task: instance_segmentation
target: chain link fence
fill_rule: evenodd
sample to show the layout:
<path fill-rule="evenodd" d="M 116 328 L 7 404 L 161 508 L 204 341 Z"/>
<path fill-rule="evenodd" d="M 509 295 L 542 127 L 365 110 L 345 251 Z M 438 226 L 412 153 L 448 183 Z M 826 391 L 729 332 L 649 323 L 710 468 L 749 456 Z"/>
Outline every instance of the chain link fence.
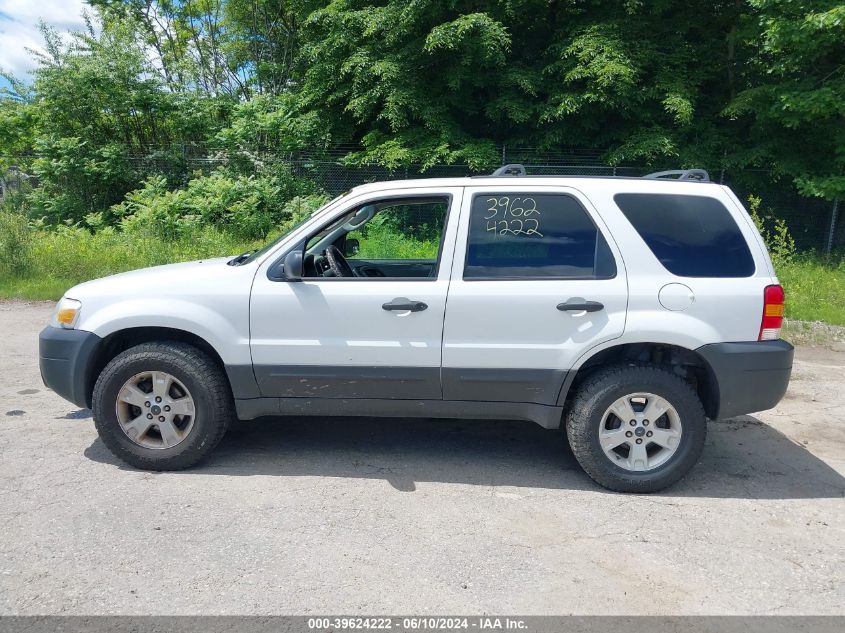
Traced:
<path fill-rule="evenodd" d="M 15 194 L 24 193 L 30 189 L 32 180 L 30 176 L 18 168 L 13 166 L 4 172 L 0 172 L 0 200 L 10 196 L 14 196 Z"/>

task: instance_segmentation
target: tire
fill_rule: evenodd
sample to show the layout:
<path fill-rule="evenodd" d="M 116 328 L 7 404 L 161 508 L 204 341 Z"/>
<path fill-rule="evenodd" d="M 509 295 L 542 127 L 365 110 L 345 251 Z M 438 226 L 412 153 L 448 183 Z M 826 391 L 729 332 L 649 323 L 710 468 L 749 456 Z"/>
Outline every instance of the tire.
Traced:
<path fill-rule="evenodd" d="M 229 383 L 221 368 L 206 354 L 193 346 L 178 342 L 143 343 L 119 354 L 107 364 L 97 379 L 92 396 L 92 410 L 96 428 L 102 441 L 114 455 L 131 466 L 146 470 L 167 471 L 187 468 L 197 463 L 210 453 L 221 440 L 234 416 L 234 404 Z M 153 400 L 152 391 L 144 395 L 144 375 L 166 376 L 173 380 L 166 384 L 176 385 L 172 402 L 176 410 L 181 387 L 187 391 L 187 397 L 191 400 L 190 415 L 163 414 L 155 405 L 152 410 L 163 415 L 172 415 L 175 424 L 180 424 L 185 428 L 169 447 L 155 425 L 140 439 L 134 441 L 123 427 L 121 417 L 138 419 L 150 418 L 152 414 L 137 415 L 140 410 L 151 403 L 143 402 L 137 407 L 125 403 L 121 396 L 128 381 L 140 380 L 140 390 L 147 400 Z M 156 433 L 160 438 L 160 446 L 152 448 L 138 443 L 155 444 Z"/>
<path fill-rule="evenodd" d="M 677 482 L 688 473 L 700 457 L 706 439 L 706 417 L 702 404 L 694 390 L 680 377 L 661 368 L 649 366 L 615 366 L 600 371 L 586 380 L 577 391 L 566 418 L 566 431 L 572 451 L 584 471 L 598 484 L 610 490 L 621 492 L 648 493 L 660 491 Z M 622 409 L 621 403 L 632 403 L 628 397 L 636 394 L 655 395 L 654 401 L 668 403 L 673 409 L 654 421 L 640 419 L 644 412 L 637 412 L 633 404 L 637 425 L 617 427 L 622 418 L 611 413 L 611 407 Z M 643 422 L 652 425 L 642 428 L 643 434 L 651 429 L 655 436 L 661 431 L 680 435 L 679 439 L 673 438 L 674 447 L 666 448 L 651 443 L 650 438 L 638 437 Z M 619 439 L 602 440 L 599 433 L 628 433 L 634 437 L 624 440 L 625 444 L 610 450 L 611 458 L 602 446 L 602 441 L 611 444 Z M 640 454 L 631 451 L 647 449 L 655 453 L 656 467 L 650 467 L 652 459 L 638 460 Z M 651 399 L 635 397 L 644 409 Z M 638 440 L 642 448 L 636 447 L 630 442 Z"/>

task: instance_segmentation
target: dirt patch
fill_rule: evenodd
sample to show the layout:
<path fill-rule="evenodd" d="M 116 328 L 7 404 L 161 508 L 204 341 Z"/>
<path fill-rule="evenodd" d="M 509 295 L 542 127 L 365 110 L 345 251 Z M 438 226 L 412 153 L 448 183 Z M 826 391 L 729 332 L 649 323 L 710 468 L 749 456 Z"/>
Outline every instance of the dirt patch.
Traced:
<path fill-rule="evenodd" d="M 818 321 L 806 321 L 784 320 L 783 337 L 796 345 L 807 346 L 823 346 L 841 352 L 845 352 L 845 327 L 833 325 Z"/>

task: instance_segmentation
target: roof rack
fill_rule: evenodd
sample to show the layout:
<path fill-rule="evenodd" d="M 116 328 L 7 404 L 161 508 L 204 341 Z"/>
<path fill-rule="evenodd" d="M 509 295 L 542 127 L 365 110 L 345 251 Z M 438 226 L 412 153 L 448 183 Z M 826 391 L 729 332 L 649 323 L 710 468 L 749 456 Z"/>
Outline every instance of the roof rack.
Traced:
<path fill-rule="evenodd" d="M 495 170 L 492 174 L 492 176 L 525 176 L 527 173 L 524 166 L 520 164 L 507 164 Z"/>
<path fill-rule="evenodd" d="M 649 179 L 672 179 L 682 181 L 687 181 L 710 182 L 710 178 L 708 172 L 703 169 L 689 169 L 685 170 L 671 170 L 652 173 L 643 177 Z"/>
<path fill-rule="evenodd" d="M 703 169 L 688 169 L 684 170 L 672 170 L 656 172 L 642 177 L 646 179 L 661 179 L 683 181 L 706 182 L 710 182 L 710 178 L 708 172 Z M 496 169 L 491 175 L 493 177 L 513 177 L 526 176 L 527 172 L 525 168 L 522 164 L 508 164 Z"/>

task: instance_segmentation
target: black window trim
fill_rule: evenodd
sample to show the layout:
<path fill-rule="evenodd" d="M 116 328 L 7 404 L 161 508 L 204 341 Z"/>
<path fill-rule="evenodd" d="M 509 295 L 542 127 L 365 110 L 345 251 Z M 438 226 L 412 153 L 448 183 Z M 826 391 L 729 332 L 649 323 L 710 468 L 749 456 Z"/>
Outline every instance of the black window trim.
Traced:
<path fill-rule="evenodd" d="M 613 196 L 613 201 L 618 210 L 634 231 L 648 251 L 657 263 L 668 274 L 680 280 L 701 279 L 747 279 L 755 277 L 758 271 L 758 266 L 755 254 L 740 224 L 724 201 L 713 195 L 678 193 L 662 193 L 631 191 L 618 191 Z M 672 271 L 663 263 L 625 212 L 617 199 L 618 196 L 631 194 L 657 196 L 678 196 L 709 199 L 717 202 L 724 208 L 731 220 L 735 225 L 747 248 L 751 261 L 752 269 L 750 274 L 739 276 L 696 276 L 680 275 Z"/>
<path fill-rule="evenodd" d="M 279 270 L 288 254 L 299 249 L 304 250 L 309 239 L 342 216 L 352 211 L 368 204 L 392 201 L 412 200 L 420 198 L 437 199 L 445 199 L 447 203 L 447 209 L 443 224 L 433 276 L 429 277 L 302 277 L 297 283 L 364 281 L 373 281 L 384 282 L 388 281 L 419 282 L 434 282 L 438 280 L 449 220 L 453 211 L 454 197 L 451 192 L 434 193 L 402 194 L 395 194 L 382 197 L 375 197 L 355 204 L 339 215 L 324 223 L 290 248 L 285 250 L 268 268 L 267 276 L 270 281 L 279 282 L 290 281 L 278 274 Z"/>
<path fill-rule="evenodd" d="M 472 194 L 469 204 L 469 212 L 467 222 L 467 235 L 463 266 L 461 273 L 462 280 L 466 282 L 487 281 L 531 281 L 535 282 L 552 281 L 605 281 L 615 279 L 618 275 L 619 267 L 617 259 L 610 245 L 610 241 L 595 221 L 591 213 L 577 197 L 568 192 L 556 191 L 543 191 L 542 195 L 557 195 L 571 198 L 584 212 L 586 216 L 596 229 L 597 233 L 601 234 L 607 245 L 614 264 L 614 275 L 599 277 L 595 275 L 589 276 L 526 276 L 466 277 L 467 263 L 469 255 L 469 245 L 472 217 L 472 210 L 476 197 L 488 195 L 503 189 L 492 189 L 486 193 L 477 192 Z M 524 194 L 527 192 L 515 192 Z"/>

